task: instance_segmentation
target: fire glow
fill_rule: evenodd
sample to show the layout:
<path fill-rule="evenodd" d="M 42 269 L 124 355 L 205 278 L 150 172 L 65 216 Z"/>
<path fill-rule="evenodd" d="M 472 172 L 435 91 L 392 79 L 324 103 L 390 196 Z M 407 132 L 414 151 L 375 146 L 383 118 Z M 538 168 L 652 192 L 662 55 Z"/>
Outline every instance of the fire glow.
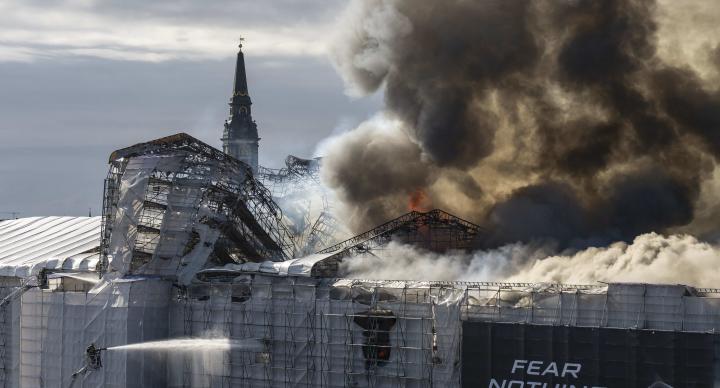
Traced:
<path fill-rule="evenodd" d="M 417 189 L 411 193 L 408 202 L 408 210 L 413 211 L 425 212 L 431 209 L 432 205 L 430 198 L 427 195 L 423 189 Z"/>

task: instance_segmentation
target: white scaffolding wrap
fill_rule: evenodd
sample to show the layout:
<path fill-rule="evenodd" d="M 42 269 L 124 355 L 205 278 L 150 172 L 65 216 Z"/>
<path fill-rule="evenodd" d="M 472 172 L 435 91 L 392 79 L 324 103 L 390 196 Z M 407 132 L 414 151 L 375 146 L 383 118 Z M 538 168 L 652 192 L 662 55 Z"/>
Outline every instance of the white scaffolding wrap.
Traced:
<path fill-rule="evenodd" d="M 164 170 L 177 171 L 183 156 L 145 156 L 130 159 L 121 180 L 116 214 L 114 216 L 115 223 L 110 244 L 109 262 L 112 269 L 122 274 L 130 273 L 130 266 L 138 235 L 138 225 L 141 221 L 140 217 L 144 208 L 144 202 L 149 179 L 152 172 L 158 169 Z"/>
<path fill-rule="evenodd" d="M 266 345 L 263 351 L 233 350 L 215 358 L 223 367 L 203 368 L 203 358 L 197 355 L 186 355 L 183 362 L 177 360 L 168 366 L 168 386 L 175 387 L 333 387 L 460 386 L 462 322 L 467 320 L 550 326 L 564 325 L 603 328 L 641 329 L 709 332 L 720 328 L 720 300 L 715 296 L 702 296 L 689 287 L 669 285 L 617 284 L 590 286 L 534 285 L 524 284 L 441 282 L 367 281 L 344 279 L 333 281 L 303 277 L 233 273 L 233 282 L 193 284 L 186 291 L 178 290 L 171 310 L 170 337 L 202 336 L 211 333 L 237 340 L 257 340 Z M 388 350 L 387 359 L 378 356 L 381 350 Z M 361 324 L 374 321 L 369 330 Z M 222 271 L 205 273 L 219 277 Z M 388 342 L 379 341 L 385 334 Z"/>
<path fill-rule="evenodd" d="M 72 374 L 84 366 L 85 349 L 91 343 L 103 347 L 146 341 L 166 337 L 169 294 L 169 283 L 150 279 L 129 279 L 103 283 L 89 292 L 58 292 L 36 289 L 29 291 L 22 296 L 20 327 L 20 387 L 66 387 L 73 383 Z M 164 359 L 159 354 L 130 354 L 119 350 L 103 353 L 103 368 L 79 376 L 72 387 L 130 387 L 163 386 L 165 381 Z"/>
<path fill-rule="evenodd" d="M 94 270 L 99 258 L 100 232 L 101 217 L 32 217 L 0 222 L 0 276 L 10 276 L 25 277 L 35 275 L 43 268 L 54 269 L 79 270 Z"/>
<path fill-rule="evenodd" d="M 461 386 L 463 321 L 474 321 L 552 326 L 657 330 L 677 332 L 713 332 L 720 328 L 720 301 L 717 290 L 699 290 L 680 285 L 615 284 L 588 286 L 453 282 L 334 280 L 311 277 L 314 268 L 331 254 L 317 254 L 282 262 L 264 261 L 205 268 L 220 232 L 209 223 L 194 223 L 195 241 L 188 245 L 187 220 L 166 214 L 180 212 L 184 199 L 173 198 L 157 224 L 138 208 L 144 209 L 150 195 L 162 190 L 148 190 L 150 179 L 160 166 L 171 169 L 178 159 L 151 157 L 129 163 L 121 188 L 112 242 L 113 268 L 130 268 L 121 255 L 138 250 L 131 238 L 135 220 L 146 217 L 137 225 L 158 225 L 156 258 L 169 246 L 168 257 L 144 267 L 157 275 L 170 275 L 169 268 L 177 268 L 176 276 L 152 277 L 111 272 L 101 280 L 97 273 L 81 271 L 97 264 L 99 218 L 46 217 L 0 222 L 0 263 L 6 271 L 0 278 L 0 382 L 7 387 L 69 386 L 80 387 L 131 387 L 154 386 L 185 387 L 300 387 Z M 102 351 L 102 367 L 71 377 L 87 363 L 85 351 L 91 343 L 101 347 L 186 337 L 219 338 L 249 346 L 175 353 Z M 213 210 L 191 199 L 192 218 L 212 218 Z M 52 270 L 42 288 L 33 287 L 40 269 Z M 184 190 L 183 198 L 198 198 L 193 190 Z"/>
<path fill-rule="evenodd" d="M 187 286 L 151 277 L 104 278 L 95 284 L 94 279 L 75 273 L 50 275 L 49 279 L 89 283 L 90 291 L 70 291 L 61 287 L 33 288 L 2 306 L 3 372 L 0 376 L 6 387 L 70 386 L 72 374 L 85 365 L 85 348 L 91 344 L 103 347 L 177 338 L 220 338 L 240 346 L 173 353 L 111 350 L 102 352 L 102 366 L 79 376 L 73 387 L 165 387 L 336 387 L 431 386 L 460 387 L 464 321 L 475 321 L 549 326 L 660 330 L 675 332 L 712 332 L 720 328 L 720 300 L 716 290 L 697 290 L 684 286 L 632 284 L 576 286 L 487 283 L 337 280 L 232 271 L 218 269 L 201 273 L 206 282 L 195 281 Z M 22 289 L 22 284 L 9 278 L 4 278 L 3 295 Z"/>

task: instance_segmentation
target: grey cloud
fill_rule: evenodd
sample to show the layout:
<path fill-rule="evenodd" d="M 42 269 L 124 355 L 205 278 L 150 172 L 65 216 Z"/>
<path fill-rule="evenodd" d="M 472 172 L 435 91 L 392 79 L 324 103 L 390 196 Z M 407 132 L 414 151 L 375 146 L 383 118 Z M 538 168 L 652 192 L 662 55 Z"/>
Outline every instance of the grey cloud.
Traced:
<path fill-rule="evenodd" d="M 28 0 L 23 4 L 44 9 L 57 9 L 76 8 L 99 14 L 124 18 L 136 18 L 182 22 L 194 24 L 206 24 L 232 26 L 276 26 L 281 28 L 285 25 L 301 22 L 321 22 L 332 20 L 345 4 L 344 0 L 275 0 L 271 1 L 241 0 L 200 1 L 194 0 L 163 0 L 159 1 L 129 0 L 97 1 L 83 7 L 76 2 L 64 0 Z"/>
<path fill-rule="evenodd" d="M 248 37 L 250 51 L 267 57 L 278 56 L 319 57 L 324 54 L 327 39 L 336 15 L 344 4 L 342 0 L 220 1 L 205 2 L 185 0 L 181 1 L 52 1 L 31 0 L 6 4 L 0 17 L 0 62 L 41 60 L 51 58 L 96 57 L 115 60 L 162 61 L 181 59 L 207 60 L 233 56 L 232 46 L 240 35 Z"/>

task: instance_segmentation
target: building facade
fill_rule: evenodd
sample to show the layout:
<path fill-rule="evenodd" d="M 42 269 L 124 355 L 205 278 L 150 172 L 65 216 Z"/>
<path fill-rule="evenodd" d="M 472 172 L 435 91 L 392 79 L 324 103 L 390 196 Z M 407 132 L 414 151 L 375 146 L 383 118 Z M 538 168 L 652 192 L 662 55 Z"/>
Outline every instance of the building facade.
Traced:
<path fill-rule="evenodd" d="M 681 285 L 609 283 L 579 285 L 442 281 L 361 280 L 346 278 L 338 264 L 362 249 L 382 255 L 381 246 L 392 234 L 404 242 L 438 250 L 451 243 L 461 247 L 483 231 L 463 220 L 438 211 L 410 214 L 311 255 L 298 257 L 282 221 L 281 211 L 244 164 L 186 134 L 178 134 L 114 151 L 104 188 L 103 217 L 34 217 L 0 222 L 0 387 L 49 387 L 292 388 L 478 388 L 557 388 L 720 387 L 720 289 L 704 289 Z"/>

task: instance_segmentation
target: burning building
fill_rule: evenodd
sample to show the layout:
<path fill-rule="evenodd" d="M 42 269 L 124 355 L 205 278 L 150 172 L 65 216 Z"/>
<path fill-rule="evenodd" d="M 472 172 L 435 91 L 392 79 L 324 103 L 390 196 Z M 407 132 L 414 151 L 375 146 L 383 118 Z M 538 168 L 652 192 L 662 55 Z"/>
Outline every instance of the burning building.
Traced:
<path fill-rule="evenodd" d="M 300 386 L 304 387 L 385 386 L 564 386 L 639 387 L 662 381 L 673 386 L 711 387 L 717 384 L 720 290 L 674 285 L 628 284 L 579 285 L 371 280 L 345 279 L 338 264 L 362 251 L 382 255 L 383 246 L 391 240 L 418 245 L 428 250 L 471 249 L 487 234 L 483 228 L 441 211 L 412 212 L 343 242 L 325 247 L 310 255 L 299 255 L 291 233 L 284 225 L 282 212 L 247 165 L 183 133 L 115 151 L 111 156 L 102 217 L 40 217 L 0 222 L 0 260 L 2 275 L 0 378 L 5 386 L 139 387 L 144 386 L 195 387 Z M 122 347 L 130 343 L 211 337 L 225 346 L 165 352 Z"/>
<path fill-rule="evenodd" d="M 184 133 L 119 149 L 110 155 L 101 217 L 37 217 L 0 221 L 0 380 L 5 387 L 490 387 L 712 387 L 720 385 L 720 289 L 673 284 L 601 283 L 582 285 L 352 278 L 345 265 L 363 255 L 377 256 L 379 265 L 393 259 L 382 252 L 391 244 L 409 245 L 426 252 L 461 252 L 525 237 L 559 237 L 586 242 L 595 236 L 624 238 L 652 228 L 680 225 L 693 213 L 688 201 L 698 195 L 702 161 L 713 141 L 715 95 L 697 93 L 692 75 L 651 60 L 653 24 L 643 1 L 614 2 L 600 10 L 595 2 L 468 2 L 449 1 L 445 8 L 401 0 L 365 2 L 358 12 L 367 18 L 392 18 L 394 29 L 353 34 L 344 64 L 365 90 L 387 87 L 388 109 L 409 133 L 368 150 L 364 132 L 349 138 L 326 161 L 288 157 L 284 169 L 258 167 L 258 131 L 251 115 L 243 52 L 239 51 L 222 152 Z M 329 178 L 364 222 L 383 220 L 346 240 L 333 232 L 338 222 L 322 189 L 318 205 L 306 205 L 306 191 L 318 189 L 320 170 L 330 166 Z M 474 178 L 493 177 L 518 155 L 555 157 L 520 162 L 519 181 L 497 186 L 508 193 L 485 192 Z M 470 198 L 481 198 L 483 216 L 466 220 L 426 206 Z M 582 66 L 589 60 L 618 60 L 594 71 Z M 669 96 L 689 94 L 693 103 L 673 105 Z M 586 61 L 581 48 L 589 44 L 602 49 Z M 458 191 L 440 199 L 437 181 Z M 667 129 L 660 137 L 648 134 L 646 125 Z M 491 229 L 475 224 L 476 219 L 496 221 Z M 412 211 L 387 213 L 405 205 L 409 196 Z M 591 128 L 590 135 L 573 131 L 576 127 Z M 492 170 L 476 164 L 487 157 Z M 560 70 L 543 73 L 558 60 Z M 671 162 L 678 153 L 686 155 L 679 164 Z M 649 206 L 637 206 L 637 198 L 651 202 Z M 703 112 L 699 125 L 692 110 Z M 543 141 L 522 143 L 526 136 Z M 634 39 L 620 45 L 625 33 Z"/>

